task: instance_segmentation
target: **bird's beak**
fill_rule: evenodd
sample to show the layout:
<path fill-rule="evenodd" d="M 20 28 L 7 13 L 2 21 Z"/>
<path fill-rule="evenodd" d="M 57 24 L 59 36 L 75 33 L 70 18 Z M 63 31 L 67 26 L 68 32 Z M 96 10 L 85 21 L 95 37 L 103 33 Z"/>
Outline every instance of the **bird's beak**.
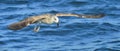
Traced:
<path fill-rule="evenodd" d="M 57 27 L 59 27 L 59 21 L 57 24 Z"/>

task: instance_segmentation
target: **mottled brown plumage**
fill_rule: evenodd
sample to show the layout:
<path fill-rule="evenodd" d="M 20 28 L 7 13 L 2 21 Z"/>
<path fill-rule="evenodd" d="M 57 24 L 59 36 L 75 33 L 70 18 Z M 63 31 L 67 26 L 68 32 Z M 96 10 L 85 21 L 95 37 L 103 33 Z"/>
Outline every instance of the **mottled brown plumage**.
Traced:
<path fill-rule="evenodd" d="M 34 16 L 32 17 L 30 17 L 23 20 L 19 22 L 13 23 L 8 26 L 9 29 L 14 30 L 18 30 L 23 28 L 27 26 L 36 22 L 38 20 L 43 18 L 41 17 L 39 18 Z"/>
<path fill-rule="evenodd" d="M 10 24 L 8 27 L 9 29 L 14 30 L 19 30 L 25 27 L 31 25 L 29 24 L 37 23 L 41 23 L 50 24 L 54 23 L 59 23 L 59 21 L 58 17 L 65 16 L 71 16 L 83 18 L 100 18 L 104 16 L 104 14 L 92 15 L 76 14 L 72 14 L 70 13 L 66 14 L 62 13 L 60 13 L 56 14 L 52 15 L 54 14 L 46 14 L 35 16 L 29 17 L 19 22 Z M 38 31 L 39 29 L 39 27 L 38 26 L 33 29 Z M 58 25 L 60 24 L 56 24 Z"/>

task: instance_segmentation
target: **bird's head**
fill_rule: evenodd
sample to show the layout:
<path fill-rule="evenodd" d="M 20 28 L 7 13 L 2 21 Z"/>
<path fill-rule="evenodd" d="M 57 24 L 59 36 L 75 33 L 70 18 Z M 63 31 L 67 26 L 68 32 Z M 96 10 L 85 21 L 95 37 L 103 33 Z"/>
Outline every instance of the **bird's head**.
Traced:
<path fill-rule="evenodd" d="M 57 25 L 58 28 L 59 26 L 59 18 L 56 16 L 53 17 L 54 23 L 58 24 Z"/>

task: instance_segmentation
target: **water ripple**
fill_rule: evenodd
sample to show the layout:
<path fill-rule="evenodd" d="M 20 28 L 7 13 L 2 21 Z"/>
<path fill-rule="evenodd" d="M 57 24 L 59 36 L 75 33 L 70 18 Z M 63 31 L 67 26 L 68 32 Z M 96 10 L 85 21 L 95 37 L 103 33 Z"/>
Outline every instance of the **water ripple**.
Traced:
<path fill-rule="evenodd" d="M 120 51 L 120 50 L 118 50 L 120 45 L 119 43 L 120 36 L 119 38 L 120 32 L 120 26 L 119 22 L 120 18 L 119 19 L 120 14 L 119 8 L 120 9 L 119 3 L 120 5 L 119 0 L 79 0 L 49 0 L 51 1 L 45 0 L 29 0 L 31 1 L 25 0 L 5 0 L 3 1 L 1 0 L 0 3 L 1 8 L 0 9 L 1 12 L 0 17 L 0 51 L 17 51 L 19 48 L 19 51 L 116 51 Z M 81 18 L 79 19 L 74 17 L 60 18 L 61 23 L 59 28 L 56 28 L 56 24 L 49 25 L 43 24 L 41 24 L 41 28 L 39 32 L 35 33 L 36 32 L 33 32 L 34 25 L 31 25 L 21 30 L 16 31 L 8 30 L 7 26 L 12 23 L 17 22 L 21 20 L 30 16 L 32 16 L 47 13 L 61 13 L 59 12 L 65 13 L 69 13 L 86 14 L 90 14 L 105 13 L 106 15 L 105 17 L 98 19 L 85 19 Z M 102 47 L 104 48 L 101 48 Z"/>
<path fill-rule="evenodd" d="M 120 51 L 120 50 L 113 49 L 107 48 L 99 48 L 94 50 L 95 51 Z"/>

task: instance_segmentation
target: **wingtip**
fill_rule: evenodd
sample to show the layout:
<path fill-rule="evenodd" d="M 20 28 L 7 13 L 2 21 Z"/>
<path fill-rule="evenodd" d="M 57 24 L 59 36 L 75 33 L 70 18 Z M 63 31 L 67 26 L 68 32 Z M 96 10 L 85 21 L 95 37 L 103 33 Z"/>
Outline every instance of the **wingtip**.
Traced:
<path fill-rule="evenodd" d="M 8 24 L 8 29 L 13 30 L 19 30 L 29 25 L 31 25 L 25 22 L 16 22 L 18 23 L 13 23 L 9 25 Z"/>
<path fill-rule="evenodd" d="M 102 18 L 106 15 L 103 13 L 102 13 L 95 15 L 95 18 Z"/>
<path fill-rule="evenodd" d="M 78 15 L 79 17 L 84 18 L 101 18 L 105 16 L 105 14 L 104 13 L 100 13 L 100 14 L 88 15 Z"/>
<path fill-rule="evenodd" d="M 106 15 L 103 13 L 100 14 L 102 18 L 103 17 Z"/>
<path fill-rule="evenodd" d="M 19 30 L 15 25 L 14 23 L 7 26 L 7 28 L 11 30 Z"/>

